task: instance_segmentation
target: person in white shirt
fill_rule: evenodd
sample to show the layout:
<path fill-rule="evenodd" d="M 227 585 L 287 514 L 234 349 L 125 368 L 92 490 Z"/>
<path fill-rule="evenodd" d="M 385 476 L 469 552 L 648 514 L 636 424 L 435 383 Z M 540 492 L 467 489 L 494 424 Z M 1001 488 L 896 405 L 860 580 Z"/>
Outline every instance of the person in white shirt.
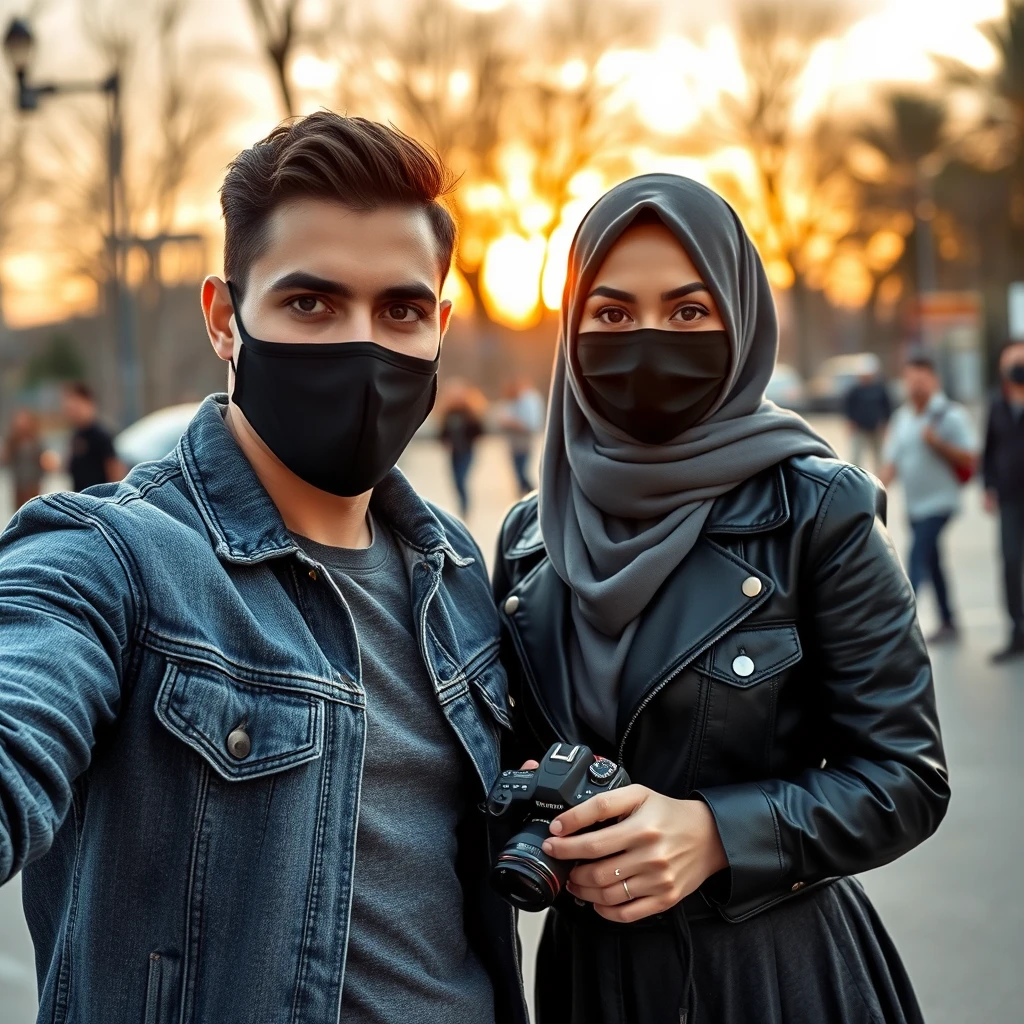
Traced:
<path fill-rule="evenodd" d="M 882 482 L 888 487 L 898 476 L 903 485 L 907 512 L 912 532 L 912 541 L 907 570 L 915 592 L 927 581 L 932 582 L 941 617 L 941 626 L 928 642 L 934 643 L 957 640 L 958 631 L 942 561 L 940 542 L 944 529 L 961 507 L 961 490 L 976 468 L 979 444 L 975 427 L 966 409 L 944 395 L 935 363 L 927 352 L 911 354 L 902 374 L 908 400 L 892 418 L 883 455 Z"/>

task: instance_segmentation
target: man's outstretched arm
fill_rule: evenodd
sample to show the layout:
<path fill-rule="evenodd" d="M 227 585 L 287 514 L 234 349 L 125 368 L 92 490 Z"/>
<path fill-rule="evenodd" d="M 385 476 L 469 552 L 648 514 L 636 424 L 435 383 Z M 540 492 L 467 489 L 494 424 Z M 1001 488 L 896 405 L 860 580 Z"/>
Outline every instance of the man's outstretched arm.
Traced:
<path fill-rule="evenodd" d="M 62 494 L 34 501 L 20 512 L 0 539 L 0 885 L 31 861 L 45 853 L 70 806 L 73 781 L 88 767 L 97 727 L 117 715 L 125 656 L 136 604 L 123 553 L 109 530 Z"/>

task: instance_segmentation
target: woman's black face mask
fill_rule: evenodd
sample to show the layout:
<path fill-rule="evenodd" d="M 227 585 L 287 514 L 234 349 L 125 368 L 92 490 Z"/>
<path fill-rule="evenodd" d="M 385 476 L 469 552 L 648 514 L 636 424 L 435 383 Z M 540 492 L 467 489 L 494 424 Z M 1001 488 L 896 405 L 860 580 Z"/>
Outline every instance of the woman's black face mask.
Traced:
<path fill-rule="evenodd" d="M 716 402 L 729 369 L 729 348 L 727 332 L 720 330 L 682 332 L 662 329 L 644 328 L 622 332 L 581 332 L 577 339 L 577 357 L 582 377 L 581 384 L 589 403 L 601 416 L 634 439 L 649 444 L 664 444 L 699 423 Z"/>
<path fill-rule="evenodd" d="M 338 496 L 354 496 L 372 489 L 389 473 L 432 408 L 436 396 L 439 359 L 426 360 L 395 352 L 369 341 L 334 343 L 272 343 L 251 337 L 240 319 L 238 297 L 229 283 L 241 343 L 232 398 L 263 442 L 288 469 L 313 486 Z"/>

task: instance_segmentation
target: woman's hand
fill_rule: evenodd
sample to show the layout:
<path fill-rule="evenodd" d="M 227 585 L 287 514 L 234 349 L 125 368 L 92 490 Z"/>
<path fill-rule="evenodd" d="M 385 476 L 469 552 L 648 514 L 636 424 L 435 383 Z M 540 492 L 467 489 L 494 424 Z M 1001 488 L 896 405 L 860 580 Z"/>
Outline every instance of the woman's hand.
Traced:
<path fill-rule="evenodd" d="M 700 800 L 675 800 L 638 785 L 632 785 L 594 797 L 558 816 L 550 825 L 551 837 L 543 842 L 544 851 L 560 860 L 584 860 L 571 873 L 568 888 L 577 898 L 593 903 L 599 915 L 613 922 L 628 923 L 665 911 L 697 889 L 710 876 L 729 865 L 710 809 Z M 580 829 L 611 818 L 621 821 L 584 835 L 575 835 Z"/>

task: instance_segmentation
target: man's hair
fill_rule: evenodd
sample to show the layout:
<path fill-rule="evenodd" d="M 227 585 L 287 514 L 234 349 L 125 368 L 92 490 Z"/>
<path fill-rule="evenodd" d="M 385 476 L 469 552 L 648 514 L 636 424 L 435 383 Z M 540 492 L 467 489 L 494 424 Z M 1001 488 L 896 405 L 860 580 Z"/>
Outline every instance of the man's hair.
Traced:
<path fill-rule="evenodd" d="M 90 401 L 95 401 L 95 396 L 91 387 L 83 381 L 74 381 L 66 384 L 65 389 L 67 393 L 82 399 Z"/>
<path fill-rule="evenodd" d="M 938 369 L 936 359 L 932 353 L 925 349 L 918 348 L 910 351 L 905 362 L 905 366 L 928 370 L 934 375 L 938 375 Z"/>
<path fill-rule="evenodd" d="M 420 206 L 427 214 L 437 242 L 441 278 L 446 277 L 456 242 L 456 227 L 452 215 L 440 201 L 453 189 L 455 177 L 435 153 L 395 128 L 358 117 L 349 117 L 323 110 L 278 126 L 264 139 L 238 154 L 230 165 L 220 192 L 225 224 L 224 268 L 226 277 L 242 294 L 251 265 L 259 258 L 266 243 L 266 225 L 272 213 L 283 204 L 300 199 L 330 200 L 358 212 L 370 212 L 387 206 Z"/>

